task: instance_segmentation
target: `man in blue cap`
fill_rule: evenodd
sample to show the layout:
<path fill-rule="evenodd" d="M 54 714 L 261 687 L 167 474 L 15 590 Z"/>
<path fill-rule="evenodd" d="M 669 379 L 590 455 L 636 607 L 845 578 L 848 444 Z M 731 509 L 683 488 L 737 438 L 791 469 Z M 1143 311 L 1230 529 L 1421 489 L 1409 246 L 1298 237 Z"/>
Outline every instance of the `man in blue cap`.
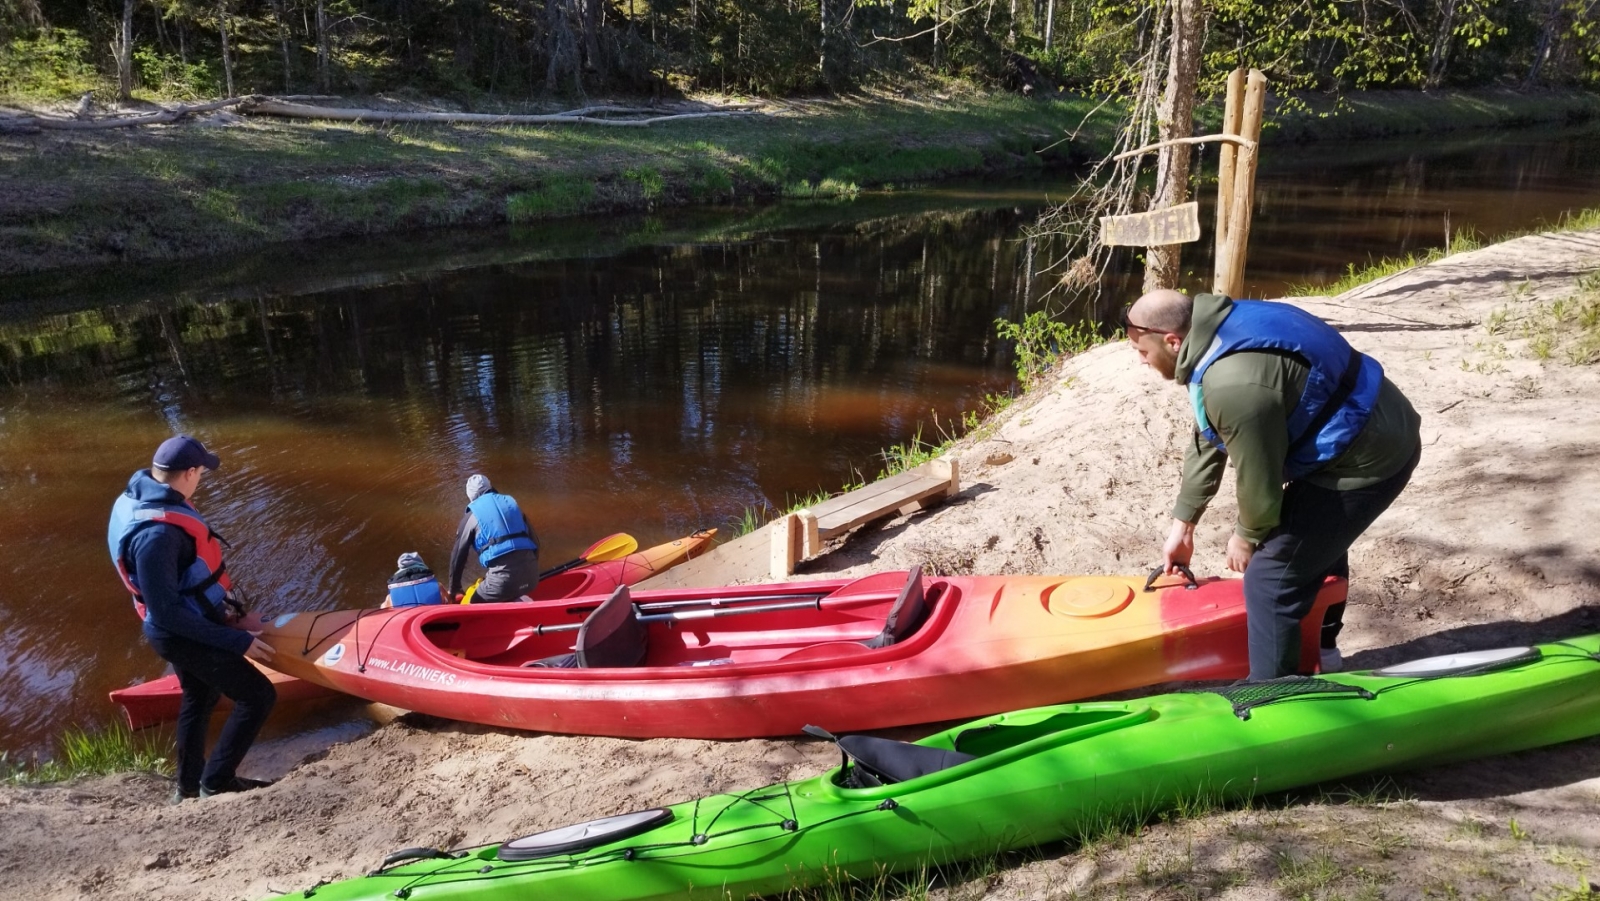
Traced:
<path fill-rule="evenodd" d="M 137 471 L 113 506 L 108 529 L 108 546 L 120 579 L 130 592 L 148 644 L 173 666 L 183 691 L 177 727 L 177 786 L 172 801 L 248 790 L 270 783 L 239 777 L 236 771 L 277 700 L 271 681 L 245 659 L 271 660 L 273 648 L 237 625 L 245 611 L 235 600 L 222 555 L 223 542 L 190 503 L 204 473 L 219 467 L 219 458 L 193 437 L 182 435 L 165 440 L 154 453 L 151 469 Z M 209 759 L 204 754 L 209 717 L 223 695 L 235 704 Z"/>
<path fill-rule="evenodd" d="M 466 482 L 466 491 L 469 504 L 459 527 L 451 555 L 449 591 L 452 597 L 461 597 L 463 574 L 469 553 L 475 550 L 486 573 L 470 600 L 474 602 L 514 601 L 532 592 L 539 578 L 537 537 L 514 499 L 495 490 L 486 476 L 474 473 Z"/>

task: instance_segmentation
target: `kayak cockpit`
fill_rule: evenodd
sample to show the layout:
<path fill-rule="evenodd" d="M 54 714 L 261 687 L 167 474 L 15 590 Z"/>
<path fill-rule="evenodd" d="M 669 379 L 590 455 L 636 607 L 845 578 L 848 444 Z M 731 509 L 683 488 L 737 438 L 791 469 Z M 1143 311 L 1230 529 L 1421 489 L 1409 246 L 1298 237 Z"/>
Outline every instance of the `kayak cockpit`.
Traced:
<path fill-rule="evenodd" d="M 808 726 L 805 732 L 836 742 L 844 759 L 841 765 L 825 780 L 836 789 L 870 792 L 881 787 L 913 782 L 920 788 L 963 778 L 1042 751 L 1154 720 L 1154 708 L 1134 702 L 1113 703 L 1061 705 L 997 715 L 911 743 L 863 735 L 835 737 L 824 730 Z"/>
<path fill-rule="evenodd" d="M 877 574 L 820 592 L 806 592 L 803 582 L 740 596 L 737 591 L 636 601 L 624 585 L 601 603 L 578 601 L 570 606 L 495 605 L 433 611 L 414 634 L 422 651 L 454 658 L 453 665 L 465 669 L 519 670 L 531 678 L 551 670 L 667 668 L 677 671 L 708 666 L 774 664 L 804 666 L 874 654 L 899 645 L 922 647 L 950 622 L 959 591 L 947 581 L 924 579 L 919 567 L 906 573 Z"/>

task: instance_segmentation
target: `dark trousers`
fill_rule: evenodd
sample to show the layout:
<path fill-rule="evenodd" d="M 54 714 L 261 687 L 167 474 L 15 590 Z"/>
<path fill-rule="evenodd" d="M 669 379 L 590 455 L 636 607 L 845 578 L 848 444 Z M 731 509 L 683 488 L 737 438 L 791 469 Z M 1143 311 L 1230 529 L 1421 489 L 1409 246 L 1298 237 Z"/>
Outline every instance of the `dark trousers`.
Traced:
<path fill-rule="evenodd" d="M 1370 487 L 1343 491 L 1327 489 L 1302 481 L 1291 482 L 1285 489 L 1279 526 L 1267 535 L 1252 557 L 1243 578 L 1247 614 L 1250 680 L 1257 681 L 1297 673 L 1301 650 L 1300 625 L 1313 608 L 1318 591 L 1327 575 L 1348 577 L 1348 548 L 1402 492 L 1420 458 L 1420 448 L 1398 473 Z M 1330 607 L 1322 628 L 1322 648 L 1333 648 L 1342 625 L 1343 603 Z"/>
<path fill-rule="evenodd" d="M 179 787 L 188 792 L 196 791 L 203 785 L 212 790 L 226 787 L 236 775 L 236 771 L 274 706 L 277 694 L 271 681 L 241 655 L 175 636 L 158 638 L 147 635 L 148 644 L 174 667 L 183 692 L 177 724 L 177 778 Z M 204 752 L 209 718 L 222 696 L 228 697 L 234 705 L 208 760 Z"/>

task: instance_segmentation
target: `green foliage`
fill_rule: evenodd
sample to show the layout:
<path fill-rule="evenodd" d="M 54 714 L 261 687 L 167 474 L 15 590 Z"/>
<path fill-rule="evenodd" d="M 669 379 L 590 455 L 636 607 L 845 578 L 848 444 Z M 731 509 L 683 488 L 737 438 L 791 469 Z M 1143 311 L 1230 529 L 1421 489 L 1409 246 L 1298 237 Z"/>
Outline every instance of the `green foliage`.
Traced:
<path fill-rule="evenodd" d="M 134 732 L 120 722 L 98 732 L 69 727 L 58 740 L 58 756 L 48 760 L 12 761 L 6 753 L 0 751 L 0 780 L 14 784 L 36 784 L 62 781 L 86 776 L 135 771 L 171 774 L 172 762 L 169 756 L 171 735 L 157 731 Z"/>
<path fill-rule="evenodd" d="M 134 8 L 136 71 L 145 91 L 182 99 L 216 92 L 222 80 L 221 26 L 228 26 L 238 92 L 403 91 L 458 99 L 468 106 L 514 104 L 528 97 L 690 91 L 782 95 L 912 83 L 920 97 L 939 92 L 953 78 L 1051 96 L 1064 89 L 1126 95 L 1143 77 L 1140 60 L 1169 4 L 1118 0 L 967 4 L 928 0 L 840 4 L 833 0 L 635 0 L 610 4 L 595 18 L 576 0 L 526 4 L 472 3 L 395 4 L 394 0 L 328 0 L 326 35 L 305 6 L 268 0 L 229 0 L 225 23 L 216 4 L 171 0 Z M 1214 95 L 1235 65 L 1265 70 L 1280 98 L 1298 91 L 1534 82 L 1577 86 L 1600 84 L 1600 33 L 1590 0 L 1512 4 L 1506 0 L 1421 0 L 1404 4 L 1281 0 L 1209 0 L 1202 77 L 1206 92 Z M 58 99 L 108 82 L 114 67 L 110 50 L 123 8 L 116 0 L 0 0 L 0 76 L 0 95 Z M 793 173 L 779 184 L 820 177 L 814 173 Z M 329 54 L 325 73 L 317 52 L 324 43 Z M 52 37 L 67 32 L 76 44 Z M 871 179 L 834 174 L 843 181 Z"/>
<path fill-rule="evenodd" d="M 184 63 L 179 56 L 163 53 L 156 47 L 140 45 L 135 47 L 133 61 L 137 82 L 159 96 L 191 100 L 217 96 L 222 91 L 220 67 L 201 62 Z"/>
<path fill-rule="evenodd" d="M 637 183 L 644 198 L 652 201 L 661 195 L 665 182 L 660 171 L 650 167 L 639 167 L 625 170 L 624 178 Z"/>
<path fill-rule="evenodd" d="M 573 214 L 583 211 L 596 195 L 594 185 L 586 179 L 564 176 L 553 176 L 536 190 L 513 195 L 507 200 L 506 213 L 507 219 L 513 223 Z"/>
<path fill-rule="evenodd" d="M 47 29 L 34 37 L 13 39 L 0 47 L 0 96 L 20 99 L 47 100 L 74 98 L 98 86 L 98 76 L 90 62 L 87 41 L 76 31 L 69 29 Z"/>
<path fill-rule="evenodd" d="M 1015 342 L 1015 368 L 1020 382 L 1026 387 L 1030 387 L 1042 380 L 1061 359 L 1080 353 L 1106 341 L 1089 322 L 1064 323 L 1054 320 L 1044 310 L 1028 314 L 1020 324 L 997 318 L 995 324 L 998 337 Z"/>

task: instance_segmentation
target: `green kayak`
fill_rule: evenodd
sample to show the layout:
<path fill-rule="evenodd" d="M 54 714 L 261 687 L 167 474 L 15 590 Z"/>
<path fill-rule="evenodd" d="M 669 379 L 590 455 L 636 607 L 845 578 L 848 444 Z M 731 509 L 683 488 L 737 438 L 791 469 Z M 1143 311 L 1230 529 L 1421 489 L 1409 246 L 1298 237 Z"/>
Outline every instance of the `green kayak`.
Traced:
<path fill-rule="evenodd" d="M 775 894 L 796 886 L 919 868 L 1075 836 L 1122 812 L 1151 812 L 1186 799 L 1242 797 L 1378 770 L 1389 770 L 1531 748 L 1600 733 L 1600 634 L 1552 644 L 1441 657 L 1369 672 L 1285 679 L 1123 701 L 1064 704 L 986 717 L 908 744 L 862 735 L 838 738 L 845 762 L 821 776 L 578 824 L 487 847 L 449 852 L 418 848 L 397 852 L 367 877 L 321 886 L 290 897 L 321 899 L 633 899 L 730 898 Z"/>

